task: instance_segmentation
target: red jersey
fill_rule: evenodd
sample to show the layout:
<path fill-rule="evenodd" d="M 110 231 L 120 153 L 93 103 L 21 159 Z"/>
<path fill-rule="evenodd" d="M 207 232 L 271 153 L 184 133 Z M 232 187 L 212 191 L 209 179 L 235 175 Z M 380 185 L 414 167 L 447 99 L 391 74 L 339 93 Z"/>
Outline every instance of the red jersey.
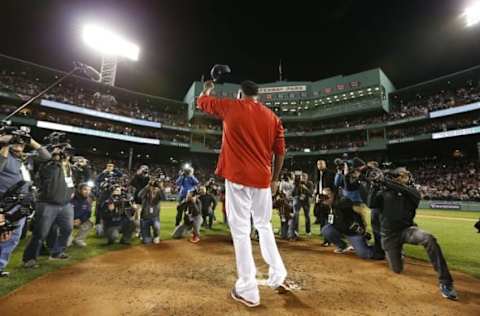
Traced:
<path fill-rule="evenodd" d="M 255 188 L 266 188 L 270 186 L 272 175 L 272 154 L 281 155 L 285 153 L 285 145 L 284 130 L 280 119 L 269 109 L 261 103 L 252 99 L 222 99 L 210 96 L 200 96 L 197 100 L 197 107 L 205 112 L 216 116 L 223 120 L 223 131 L 221 151 L 217 165 L 216 174 L 232 182 Z"/>

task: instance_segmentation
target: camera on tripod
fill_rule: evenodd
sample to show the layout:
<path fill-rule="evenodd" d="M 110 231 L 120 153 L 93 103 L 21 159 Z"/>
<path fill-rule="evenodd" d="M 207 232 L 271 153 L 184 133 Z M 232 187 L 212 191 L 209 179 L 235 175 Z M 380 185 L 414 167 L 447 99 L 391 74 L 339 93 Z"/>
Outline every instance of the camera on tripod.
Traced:
<path fill-rule="evenodd" d="M 25 126 L 19 126 L 11 125 L 11 121 L 1 121 L 0 124 L 0 136 L 12 136 L 12 137 L 8 143 L 9 144 L 29 144 L 31 141 L 30 128 Z"/>

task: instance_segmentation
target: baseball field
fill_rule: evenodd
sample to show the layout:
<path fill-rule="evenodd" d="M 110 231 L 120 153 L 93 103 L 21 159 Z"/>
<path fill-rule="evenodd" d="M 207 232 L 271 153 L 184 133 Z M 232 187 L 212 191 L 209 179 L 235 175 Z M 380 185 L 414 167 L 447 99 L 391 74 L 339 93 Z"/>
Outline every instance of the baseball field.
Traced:
<path fill-rule="evenodd" d="M 25 241 L 17 248 L 9 265 L 10 277 L 0 279 L 0 315 L 47 315 L 55 313 L 65 315 L 93 314 L 98 315 L 235 315 L 245 314 L 274 315 L 401 315 L 409 314 L 424 315 L 477 315 L 480 308 L 480 235 L 472 228 L 480 213 L 451 211 L 419 210 L 416 222 L 424 229 L 434 234 L 438 239 L 454 277 L 460 298 L 457 302 L 445 300 L 440 296 L 435 273 L 428 262 L 423 247 L 406 246 L 407 263 L 404 274 L 396 275 L 389 271 L 385 262 L 361 260 L 353 254 L 333 254 L 333 248 L 321 247 L 318 224 L 313 227 L 313 237 L 296 242 L 279 241 L 279 247 L 296 290 L 292 294 L 278 295 L 266 287 L 261 287 L 262 306 L 254 310 L 248 310 L 231 300 L 228 293 L 235 280 L 235 263 L 232 244 L 226 226 L 221 223 L 222 216 L 217 208 L 218 222 L 212 230 L 204 230 L 202 241 L 195 245 L 183 240 L 168 240 L 173 229 L 175 206 L 173 202 L 163 203 L 161 218 L 161 244 L 142 246 L 137 239 L 132 247 L 120 245 L 105 246 L 105 241 L 91 235 L 87 240 L 88 248 L 69 248 L 70 259 L 64 262 L 48 261 L 48 257 L 41 257 L 39 269 L 25 270 L 20 266 Z M 259 277 L 261 281 L 268 270 L 261 258 L 257 242 L 253 242 Z M 278 217 L 274 214 L 274 228 L 279 228 Z M 305 225 L 301 220 L 301 232 Z"/>

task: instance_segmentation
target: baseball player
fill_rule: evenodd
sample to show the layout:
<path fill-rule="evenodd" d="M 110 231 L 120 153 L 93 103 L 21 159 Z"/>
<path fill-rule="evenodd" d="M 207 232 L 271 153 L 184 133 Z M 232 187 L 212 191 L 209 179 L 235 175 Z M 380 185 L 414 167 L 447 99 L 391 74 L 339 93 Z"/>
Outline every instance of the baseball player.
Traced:
<path fill-rule="evenodd" d="M 273 112 L 257 100 L 258 92 L 258 86 L 252 81 L 242 81 L 238 99 L 218 98 L 209 95 L 215 86 L 211 80 L 204 83 L 204 89 L 197 100 L 198 108 L 223 120 L 223 141 L 216 172 L 218 176 L 225 178 L 226 202 L 226 210 L 235 250 L 238 278 L 235 285 L 231 291 L 232 298 L 252 308 L 261 304 L 256 276 L 256 267 L 253 259 L 250 235 L 251 227 L 250 218 L 253 217 L 253 223 L 259 234 L 259 241 L 262 255 L 269 268 L 268 284 L 280 292 L 290 290 L 285 281 L 287 272 L 277 247 L 271 223 L 272 209 L 272 190 L 275 194 L 278 187 L 278 181 L 285 154 L 285 146 L 284 131 L 281 121 Z M 273 156 L 274 160 L 273 177 L 271 168 Z"/>

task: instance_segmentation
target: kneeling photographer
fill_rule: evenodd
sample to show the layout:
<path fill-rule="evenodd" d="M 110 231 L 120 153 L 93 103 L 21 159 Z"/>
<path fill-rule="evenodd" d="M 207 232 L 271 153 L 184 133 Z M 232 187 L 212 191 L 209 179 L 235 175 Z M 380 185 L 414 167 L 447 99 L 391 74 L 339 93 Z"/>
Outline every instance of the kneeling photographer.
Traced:
<path fill-rule="evenodd" d="M 354 210 L 354 204 L 350 199 L 343 197 L 338 199 L 330 188 L 325 188 L 322 195 L 323 199 L 322 204 L 329 209 L 328 222 L 322 229 L 322 233 L 327 240 L 336 245 L 335 253 L 344 253 L 351 250 L 355 250 L 356 255 L 364 259 L 370 259 L 373 255 L 373 248 L 366 242 L 371 238 L 370 234 L 366 232 L 366 225 L 363 216 Z M 350 248 L 344 240 L 344 236 L 352 245 Z"/>
<path fill-rule="evenodd" d="M 392 171 L 387 173 L 377 172 L 374 181 L 375 183 L 371 191 L 369 203 L 372 208 L 376 208 L 380 211 L 382 245 L 391 270 L 397 273 L 401 273 L 404 269 L 402 250 L 404 244 L 422 245 L 425 249 L 432 264 L 438 276 L 442 296 L 449 299 L 457 300 L 457 294 L 453 286 L 453 281 L 439 244 L 433 235 L 418 228 L 414 222 L 418 206 L 421 199 L 420 194 L 412 184 L 412 180 L 410 172 L 405 168 L 397 168 Z"/>
<path fill-rule="evenodd" d="M 87 235 L 94 225 L 92 221 L 90 220 L 92 213 L 91 188 L 85 183 L 80 183 L 74 197 L 71 202 L 73 206 L 74 210 L 74 227 L 78 228 L 78 232 L 75 237 L 71 236 L 69 243 L 69 245 L 72 243 L 80 247 L 86 247 L 87 245 L 85 239 Z"/>
<path fill-rule="evenodd" d="M 192 230 L 192 238 L 188 240 L 193 243 L 198 243 L 200 240 L 200 228 L 203 221 L 201 214 L 201 203 L 195 191 L 189 191 L 184 201 L 181 202 L 177 207 L 177 212 L 183 215 L 183 223 L 177 226 L 174 231 L 172 235 L 173 238 L 178 239 L 182 238 L 188 231 Z"/>
<path fill-rule="evenodd" d="M 122 172 L 116 168 L 113 162 L 109 161 L 106 165 L 106 167 L 97 177 L 95 181 L 95 192 L 96 200 L 95 215 L 95 219 L 96 237 L 104 237 L 103 215 L 106 206 L 105 201 L 111 196 L 113 187 L 118 183 L 123 176 Z"/>
<path fill-rule="evenodd" d="M 201 206 L 202 215 L 203 223 L 204 226 L 210 228 L 208 229 L 212 229 L 214 218 L 214 213 L 217 203 L 216 199 L 215 198 L 212 194 L 208 192 L 206 186 L 200 186 L 199 191 L 199 195 L 198 199 L 200 200 Z"/>
<path fill-rule="evenodd" d="M 112 244 L 118 241 L 121 233 L 120 243 L 130 245 L 135 226 L 134 219 L 136 211 L 133 199 L 127 193 L 126 188 L 119 186 L 115 186 L 112 191 L 111 196 L 104 201 L 104 212 L 102 216 L 103 225 L 105 230 L 105 236 L 107 239 L 108 244 Z"/>
<path fill-rule="evenodd" d="M 278 210 L 280 218 L 281 227 L 280 228 L 280 239 L 296 239 L 295 229 L 294 224 L 294 213 L 293 208 L 290 201 L 287 197 L 287 195 L 279 189 L 273 198 L 273 203 L 272 207 Z"/>
<path fill-rule="evenodd" d="M 27 128 L 20 128 L 12 126 L 1 126 L 0 131 L 0 195 L 4 195 L 10 189 L 23 181 L 23 184 L 17 193 L 22 194 L 31 194 L 32 179 L 26 165 L 24 151 L 27 144 L 37 152 L 39 161 L 48 161 L 51 157 L 50 153 L 43 147 L 33 139 L 30 136 Z M 26 217 L 22 215 L 22 218 L 12 223 L 8 223 L 15 229 L 0 234 L 0 277 L 10 275 L 4 270 L 9 262 L 10 256 L 19 243 L 23 228 L 26 222 Z M 9 214 L 15 213 L 22 206 L 18 205 L 9 210 Z M 6 225 L 6 214 L 1 214 L 3 221 L 2 227 Z"/>
<path fill-rule="evenodd" d="M 40 167 L 39 176 L 40 183 L 39 188 L 39 197 L 34 218 L 35 223 L 32 236 L 23 254 L 23 266 L 26 268 L 33 268 L 37 267 L 37 258 L 44 242 L 47 237 L 52 241 L 50 252 L 50 260 L 64 260 L 69 258 L 65 252 L 71 232 L 73 228 L 73 219 L 74 213 L 73 208 L 70 202 L 74 192 L 74 185 L 73 176 L 69 160 L 72 152 L 72 148 L 66 139 L 64 133 L 55 132 L 45 138 L 49 143 L 48 148 L 50 148 L 52 159 L 45 163 Z M 51 229 L 53 226 L 58 228 L 58 236 L 56 229 Z"/>
<path fill-rule="evenodd" d="M 140 190 L 138 194 L 141 204 L 141 215 L 140 220 L 141 234 L 143 243 L 147 244 L 152 242 L 156 244 L 160 243 L 160 202 L 164 197 L 163 184 L 160 180 L 152 179 L 144 188 Z M 152 237 L 152 230 L 153 232 L 153 240 Z"/>

